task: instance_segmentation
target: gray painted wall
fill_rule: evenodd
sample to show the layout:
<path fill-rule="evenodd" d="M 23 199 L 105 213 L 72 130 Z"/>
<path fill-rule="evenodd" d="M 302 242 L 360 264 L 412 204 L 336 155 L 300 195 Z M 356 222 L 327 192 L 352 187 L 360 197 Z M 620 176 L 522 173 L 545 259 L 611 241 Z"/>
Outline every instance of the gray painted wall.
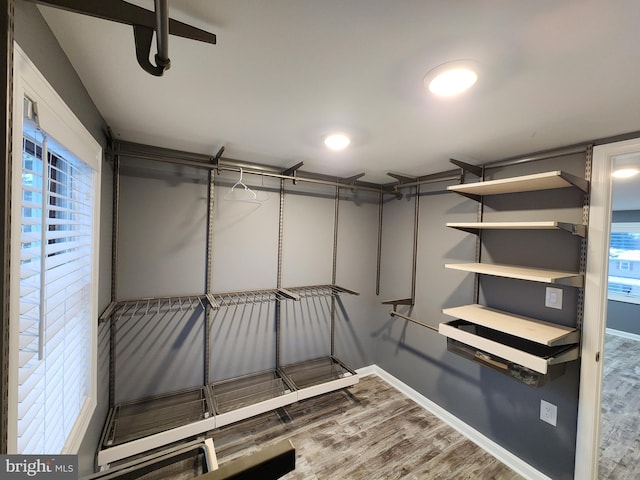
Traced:
<path fill-rule="evenodd" d="M 640 305 L 631 303 L 609 300 L 607 303 L 607 327 L 612 329 L 637 335 L 640 335 Z"/>
<path fill-rule="evenodd" d="M 564 375 L 539 389 L 534 389 L 447 351 L 445 338 L 434 332 L 398 319 L 379 317 L 375 361 L 383 368 L 482 433 L 554 479 L 572 478 L 575 453 L 579 371 L 577 362 L 570 363 Z M 417 299 L 411 316 L 433 325 L 452 319 L 440 313 L 442 308 L 473 303 L 473 275 L 443 268 L 444 263 L 474 261 L 476 236 L 447 228 L 445 222 L 476 221 L 477 202 L 452 193 L 439 193 L 434 185 L 432 191 L 421 196 L 417 266 Z M 580 240 L 565 232 L 484 232 L 482 258 L 486 262 L 506 263 L 572 270 L 578 268 Z M 544 307 L 545 284 L 481 276 L 480 285 L 481 303 L 514 312 L 568 325 L 575 325 L 577 291 L 569 287 L 562 287 L 565 307 L 560 311 Z M 548 192 L 487 197 L 484 221 L 530 220 L 554 219 L 581 222 L 583 194 L 572 190 L 556 190 Z M 395 265 L 395 271 L 383 270 L 383 298 L 388 299 L 406 291 L 411 271 L 407 256 L 407 232 L 396 234 L 401 223 L 405 231 L 412 229 L 413 202 L 402 200 L 385 204 L 384 225 L 383 265 Z M 584 177 L 584 154 L 489 171 L 488 179 L 559 169 Z M 558 406 L 558 426 L 553 427 L 539 420 L 541 398 Z"/>
<path fill-rule="evenodd" d="M 610 328 L 637 335 L 640 335 L 640 305 L 618 301 L 609 300 L 607 304 L 607 328 Z M 630 210 L 626 211 L 616 211 L 612 212 L 612 222 L 622 223 L 631 222 L 640 222 L 640 210 Z"/>
<path fill-rule="evenodd" d="M 199 294 L 205 291 L 207 192 L 206 172 L 124 158 L 121 173 L 118 273 L 118 299 L 127 299 L 180 294 Z M 224 172 L 216 178 L 214 198 L 213 291 L 218 292 L 276 288 L 278 277 L 278 225 L 280 213 L 279 181 L 245 174 L 243 180 L 258 195 L 255 200 L 242 189 L 230 191 L 239 175 Z M 117 322 L 116 361 L 116 403 L 199 385 L 203 382 L 204 319 L 201 309 L 186 314 L 156 312 L 129 318 L 126 314 Z M 374 303 L 377 242 L 378 196 L 347 193 L 341 198 L 339 215 L 337 283 L 362 293 L 361 297 L 343 298 L 339 304 L 336 326 L 336 353 L 355 368 L 372 363 L 370 342 L 365 336 Z M 284 198 L 283 223 L 282 287 L 330 284 L 332 277 L 335 207 L 335 188 L 304 184 L 292 185 L 288 181 Z M 209 383 L 276 367 L 275 305 L 268 302 L 224 307 L 214 312 L 211 328 L 211 358 Z M 330 299 L 310 298 L 297 302 L 282 302 L 280 364 L 288 364 L 330 354 L 331 348 Z"/>
<path fill-rule="evenodd" d="M 16 0 L 14 24 L 16 41 L 70 108 L 104 149 L 106 142 L 104 134 L 106 124 L 60 46 L 34 4 Z M 108 379 L 109 337 L 108 330 L 104 325 L 99 327 L 98 336 L 98 405 L 80 450 L 79 455 L 79 470 L 81 475 L 93 471 L 93 463 L 97 445 L 108 409 Z M 105 309 L 110 300 L 111 252 L 111 212 L 112 170 L 109 164 L 105 161 L 102 166 L 99 286 L 99 311 Z"/>

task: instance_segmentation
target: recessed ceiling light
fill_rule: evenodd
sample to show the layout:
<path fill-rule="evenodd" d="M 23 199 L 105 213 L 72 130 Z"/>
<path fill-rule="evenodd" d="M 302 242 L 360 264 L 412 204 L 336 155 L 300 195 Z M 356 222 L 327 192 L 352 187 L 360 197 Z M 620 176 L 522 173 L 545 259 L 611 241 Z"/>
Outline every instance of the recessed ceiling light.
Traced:
<path fill-rule="evenodd" d="M 612 177 L 619 178 L 627 178 L 632 177 L 636 175 L 640 172 L 637 168 L 624 168 L 616 170 L 612 173 Z"/>
<path fill-rule="evenodd" d="M 350 140 L 349 136 L 343 133 L 335 133 L 329 135 L 325 137 L 324 142 L 327 147 L 332 150 L 342 150 L 346 148 L 350 144 Z"/>
<path fill-rule="evenodd" d="M 424 78 L 424 86 L 430 91 L 436 95 L 446 97 L 455 96 L 467 90 L 476 83 L 478 76 L 474 63 L 469 61 L 455 61 L 441 65 L 430 71 Z"/>

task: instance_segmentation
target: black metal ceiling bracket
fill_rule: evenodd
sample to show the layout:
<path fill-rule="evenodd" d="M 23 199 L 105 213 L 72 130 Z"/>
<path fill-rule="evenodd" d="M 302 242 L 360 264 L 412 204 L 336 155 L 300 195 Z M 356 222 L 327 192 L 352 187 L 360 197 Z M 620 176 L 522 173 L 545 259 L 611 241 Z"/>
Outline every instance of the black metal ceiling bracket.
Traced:
<path fill-rule="evenodd" d="M 155 0 L 155 12 L 120 0 L 26 0 L 31 2 L 133 26 L 136 52 L 136 57 L 141 67 L 150 74 L 160 77 L 170 66 L 170 61 L 168 57 L 168 34 L 174 35 L 206 43 L 216 44 L 216 35 L 172 19 L 168 18 L 168 0 Z M 154 30 L 157 34 L 157 53 L 155 57 L 156 66 L 149 59 Z"/>
<path fill-rule="evenodd" d="M 483 178 L 484 167 L 479 165 L 473 165 L 450 157 L 449 162 L 459 167 L 460 167 L 460 184 L 465 183 L 466 173 L 469 172 L 481 178 Z"/>
<path fill-rule="evenodd" d="M 348 184 L 353 186 L 354 187 L 358 179 L 359 179 L 365 175 L 365 173 L 364 172 L 352 176 L 350 177 L 341 178 L 339 179 L 339 183 Z M 351 191 L 354 192 L 355 188 L 352 188 Z"/>
<path fill-rule="evenodd" d="M 297 172 L 297 170 L 301 168 L 303 166 L 303 162 L 300 162 L 295 165 L 287 169 L 282 172 L 284 176 L 290 176 L 294 177 L 293 180 L 293 184 L 295 185 L 297 184 L 297 180 L 295 179 Z"/>
<path fill-rule="evenodd" d="M 222 146 L 211 160 L 212 164 L 215 166 L 216 171 L 216 175 L 220 175 L 220 170 L 219 168 L 220 164 L 220 160 L 225 148 L 226 147 Z"/>

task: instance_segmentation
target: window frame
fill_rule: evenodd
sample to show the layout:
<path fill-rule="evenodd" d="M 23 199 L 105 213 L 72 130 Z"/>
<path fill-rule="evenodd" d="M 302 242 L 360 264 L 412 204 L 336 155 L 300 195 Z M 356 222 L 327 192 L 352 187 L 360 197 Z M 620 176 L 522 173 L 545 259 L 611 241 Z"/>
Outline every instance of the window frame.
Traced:
<path fill-rule="evenodd" d="M 91 257 L 91 284 L 89 384 L 88 396 L 61 452 L 65 454 L 77 454 L 97 405 L 97 338 L 100 219 L 100 188 L 101 182 L 102 148 L 18 45 L 14 42 L 14 85 L 13 94 L 14 110 L 12 132 L 13 149 L 12 190 L 12 221 L 15 226 L 21 219 L 21 178 L 24 96 L 28 97 L 37 103 L 39 123 L 45 131 L 68 149 L 70 153 L 80 159 L 93 169 L 93 190 L 94 194 Z M 8 453 L 17 453 L 18 383 L 18 371 L 17 364 L 19 349 L 18 343 L 20 273 L 20 248 L 11 248 L 10 342 Z M 20 245 L 21 239 L 20 228 L 11 228 L 11 246 Z"/>
<path fill-rule="evenodd" d="M 612 222 L 610 228 L 609 249 L 610 251 L 611 246 L 610 244 L 611 234 L 615 233 L 624 232 L 635 233 L 640 234 L 640 221 L 636 222 Z M 607 293 L 608 300 L 636 304 L 640 304 L 640 297 L 623 295 L 623 293 L 613 292 L 609 291 L 607 286 Z M 620 271 L 632 271 L 633 268 L 630 260 L 616 260 Z M 620 266 L 624 263 L 628 264 L 629 268 L 625 270 Z M 611 272 L 609 272 L 607 285 L 611 282 L 612 277 Z M 609 252 L 609 261 L 612 260 Z"/>

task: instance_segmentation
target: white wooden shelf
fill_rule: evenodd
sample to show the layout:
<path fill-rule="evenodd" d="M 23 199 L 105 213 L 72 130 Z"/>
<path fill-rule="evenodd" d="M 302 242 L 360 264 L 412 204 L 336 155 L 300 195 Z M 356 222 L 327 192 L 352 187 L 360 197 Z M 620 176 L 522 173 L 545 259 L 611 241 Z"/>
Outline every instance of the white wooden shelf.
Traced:
<path fill-rule="evenodd" d="M 439 332 L 447 337 L 479 350 L 475 354 L 479 360 L 499 365 L 501 360 L 491 359 L 486 353 L 524 367 L 544 375 L 549 374 L 550 366 L 565 363 L 579 358 L 579 345 L 552 348 L 542 346 L 538 349 L 529 349 L 520 345 L 509 345 L 503 338 L 492 335 L 495 331 L 461 320 L 455 320 L 450 322 L 444 322 L 439 325 Z M 509 369 L 508 363 L 499 368 Z"/>
<path fill-rule="evenodd" d="M 455 185 L 447 187 L 448 190 L 464 194 L 480 196 L 534 191 L 561 188 L 576 187 L 585 192 L 588 190 L 588 182 L 584 179 L 575 176 L 562 171 L 552 171 L 503 179 L 485 181 L 474 183 Z"/>
<path fill-rule="evenodd" d="M 574 328 L 555 324 L 532 318 L 498 310 L 483 305 L 473 304 L 443 309 L 442 312 L 452 317 L 464 320 L 511 335 L 544 345 L 549 346 L 571 345 L 579 342 L 580 332 Z"/>
<path fill-rule="evenodd" d="M 562 230 L 584 238 L 586 234 L 586 226 L 582 224 L 578 224 L 555 221 L 533 221 L 531 222 L 450 222 L 446 224 L 449 227 L 468 232 L 477 234 L 481 230 Z"/>
<path fill-rule="evenodd" d="M 582 287 L 584 283 L 584 275 L 576 272 L 571 272 L 532 268 L 507 265 L 482 263 L 461 263 L 459 264 L 444 264 L 445 268 L 453 269 L 482 274 L 524 280 L 577 287 Z"/>

